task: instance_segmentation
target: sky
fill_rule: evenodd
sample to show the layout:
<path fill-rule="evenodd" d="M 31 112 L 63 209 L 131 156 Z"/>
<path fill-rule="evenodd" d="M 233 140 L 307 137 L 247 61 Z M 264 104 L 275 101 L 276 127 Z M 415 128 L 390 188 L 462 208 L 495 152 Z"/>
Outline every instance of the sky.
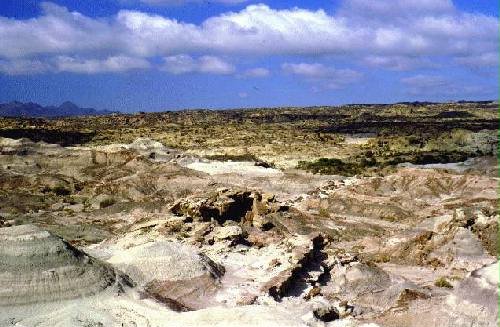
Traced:
<path fill-rule="evenodd" d="M 130 112 L 206 108 L 214 109 L 223 108 L 332 105 L 351 103 L 388 103 L 409 101 L 499 100 L 499 2 L 492 0 L 294 0 L 290 1 L 266 0 L 99 0 L 73 1 L 0 0 L 0 102 L 19 101 L 56 105 L 68 100 L 81 106 Z"/>

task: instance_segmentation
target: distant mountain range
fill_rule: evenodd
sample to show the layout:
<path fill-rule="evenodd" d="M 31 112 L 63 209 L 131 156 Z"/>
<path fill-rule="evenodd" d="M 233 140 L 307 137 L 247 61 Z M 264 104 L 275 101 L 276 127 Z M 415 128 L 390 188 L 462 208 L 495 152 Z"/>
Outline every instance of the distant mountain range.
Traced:
<path fill-rule="evenodd" d="M 25 103 L 15 101 L 8 103 L 0 104 L 0 116 L 7 117 L 32 117 L 37 118 L 46 117 L 44 118 L 57 117 L 82 116 L 91 115 L 108 115 L 118 112 L 106 110 L 98 110 L 91 108 L 81 108 L 71 102 L 67 101 L 58 106 L 42 106 L 36 103 L 29 102 Z"/>

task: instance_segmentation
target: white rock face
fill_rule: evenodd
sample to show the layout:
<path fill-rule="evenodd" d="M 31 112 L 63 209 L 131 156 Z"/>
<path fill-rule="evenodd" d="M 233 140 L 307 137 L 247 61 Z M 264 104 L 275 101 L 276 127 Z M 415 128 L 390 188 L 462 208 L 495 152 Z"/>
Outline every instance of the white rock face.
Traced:
<path fill-rule="evenodd" d="M 199 277 L 210 273 L 212 267 L 205 261 L 191 248 L 182 244 L 169 241 L 158 241 L 139 245 L 127 249 L 117 250 L 107 261 L 126 273 L 137 283 L 146 283 L 153 280 L 166 280 L 177 281 Z"/>
<path fill-rule="evenodd" d="M 89 250 L 96 255 L 104 259 L 115 267 L 124 272 L 137 284 L 139 290 L 160 301 L 165 303 L 171 308 L 177 310 L 184 310 L 201 309 L 213 305 L 210 300 L 219 286 L 219 280 L 225 270 L 206 256 L 198 253 L 193 247 L 173 241 L 161 240 L 149 241 L 134 234 L 130 239 L 131 242 L 125 241 L 129 238 L 119 240 L 114 244 L 103 244 L 104 251 L 98 248 Z"/>
<path fill-rule="evenodd" d="M 464 280 L 460 284 L 447 299 L 446 303 L 448 307 L 447 311 L 450 317 L 449 322 L 447 326 L 455 326 L 460 327 L 465 326 L 480 327 L 493 327 L 499 325 L 499 309 L 498 305 L 499 289 L 499 261 L 474 271 Z"/>
<path fill-rule="evenodd" d="M 112 267 L 83 253 L 58 237 L 31 225 L 22 225 L 0 229 L 0 307 L 21 304 L 52 301 L 80 297 L 95 294 L 116 284 L 119 278 Z"/>
<path fill-rule="evenodd" d="M 498 260 L 498 179 L 480 175 L 439 172 L 431 169 L 403 168 L 383 176 L 344 178 L 256 167 L 253 163 L 206 161 L 147 139 L 138 139 L 133 144 L 67 148 L 28 141 L 0 140 L 0 227 L 12 226 L 23 221 L 49 227 L 69 242 L 33 226 L 22 226 L 0 229 L 0 326 L 118 326 L 267 326 L 352 327 L 400 326 L 489 327 L 498 324 L 498 263 L 491 265 Z M 451 284 L 437 283 L 442 277 Z"/>
<path fill-rule="evenodd" d="M 236 174 L 241 175 L 247 177 L 263 177 L 282 176 L 283 174 L 280 170 L 272 168 L 266 168 L 257 166 L 252 162 L 233 162 L 211 161 L 209 162 L 194 162 L 187 165 L 188 168 L 195 170 L 201 171 L 207 173 L 211 175 L 228 174 Z"/>
<path fill-rule="evenodd" d="M 24 312 L 21 316 L 17 315 L 21 310 L 10 310 L 6 312 L 0 311 L 0 326 L 13 326 L 20 327 L 28 326 L 51 327 L 116 327 L 178 327 L 182 326 L 197 327 L 255 327 L 259 326 L 272 327 L 306 327 L 301 321 L 287 312 L 273 307 L 259 306 L 254 306 L 234 308 L 212 308 L 200 310 L 193 312 L 178 313 L 171 311 L 156 303 L 138 300 L 125 296 L 118 297 L 104 296 L 79 300 L 72 300 L 59 303 L 51 303 L 41 306 L 34 306 L 29 308 L 29 313 Z"/>
<path fill-rule="evenodd" d="M 195 326 L 241 327 L 260 326 L 276 327 L 283 326 L 297 327 L 306 325 L 288 312 L 275 307 L 251 306 L 236 308 L 213 307 L 192 312 L 176 313 L 161 303 L 145 297 L 130 285 L 123 284 L 125 277 L 118 275 L 111 266 L 92 257 L 73 247 L 62 239 L 32 225 L 0 228 L 0 311 L 0 326 L 80 327 L 123 326 L 141 326 L 162 327 Z M 147 254 L 150 261 L 142 264 L 143 278 L 171 278 L 175 282 L 209 273 L 210 265 L 208 259 L 189 248 L 176 243 L 161 242 L 139 245 L 121 253 L 124 261 L 141 263 L 138 259 Z M 110 257 L 118 262 L 118 251 Z M 131 255 L 131 260 L 125 260 L 126 255 Z M 154 266 L 159 262 L 160 266 L 156 270 Z M 164 259 L 163 265 L 159 257 Z"/>

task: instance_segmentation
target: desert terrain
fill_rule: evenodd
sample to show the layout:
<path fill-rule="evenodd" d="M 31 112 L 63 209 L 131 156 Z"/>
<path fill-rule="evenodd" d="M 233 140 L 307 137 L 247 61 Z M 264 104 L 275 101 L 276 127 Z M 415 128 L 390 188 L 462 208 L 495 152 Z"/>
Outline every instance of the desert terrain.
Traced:
<path fill-rule="evenodd" d="M 498 103 L 486 102 L 416 103 L 299 108 L 261 108 L 219 111 L 199 110 L 59 118 L 0 118 L 0 326 L 277 326 L 394 327 L 413 326 L 474 327 L 499 326 L 499 216 Z"/>

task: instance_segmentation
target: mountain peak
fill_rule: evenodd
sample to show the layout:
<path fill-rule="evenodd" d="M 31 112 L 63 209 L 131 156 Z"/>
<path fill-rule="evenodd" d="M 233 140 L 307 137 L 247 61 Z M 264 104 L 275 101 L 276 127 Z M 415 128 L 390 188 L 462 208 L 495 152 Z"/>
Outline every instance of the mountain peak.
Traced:
<path fill-rule="evenodd" d="M 79 107 L 77 105 L 70 101 L 64 101 L 59 107 L 60 109 L 71 110 L 78 109 Z"/>

